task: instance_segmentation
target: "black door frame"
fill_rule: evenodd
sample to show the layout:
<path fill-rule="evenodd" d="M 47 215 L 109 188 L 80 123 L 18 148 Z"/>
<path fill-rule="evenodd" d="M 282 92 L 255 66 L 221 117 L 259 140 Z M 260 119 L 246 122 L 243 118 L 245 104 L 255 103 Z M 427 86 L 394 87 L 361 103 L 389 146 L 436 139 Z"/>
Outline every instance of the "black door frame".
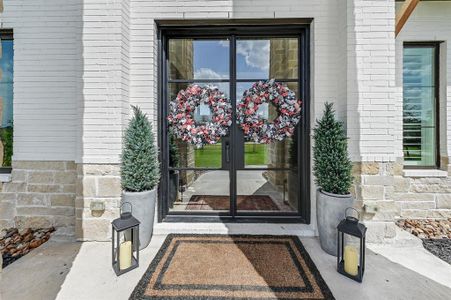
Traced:
<path fill-rule="evenodd" d="M 310 223 L 310 182 L 311 178 L 310 155 L 310 55 L 310 33 L 308 24 L 291 25 L 287 24 L 279 25 L 217 25 L 219 24 L 192 26 L 194 25 L 167 24 L 157 22 L 158 31 L 158 140 L 160 147 L 161 177 L 158 194 L 158 222 L 253 222 L 276 223 Z M 235 51 L 234 46 L 236 37 L 256 37 L 260 36 L 269 37 L 294 36 L 299 37 L 299 70 L 298 79 L 300 96 L 303 102 L 301 123 L 298 132 L 298 158 L 297 167 L 300 184 L 298 199 L 298 212 L 294 213 L 283 212 L 278 215 L 267 213 L 250 212 L 243 215 L 236 215 L 236 198 L 231 196 L 236 194 L 236 174 L 231 174 L 240 170 L 235 165 L 235 157 L 238 151 L 232 151 L 230 161 L 231 209 L 231 215 L 218 212 L 169 212 L 168 202 L 169 182 L 169 161 L 168 134 L 162 134 L 168 131 L 166 122 L 167 108 L 164 101 L 167 97 L 167 42 L 169 38 L 195 37 L 208 38 L 225 36 L 231 39 L 230 48 L 230 93 L 232 99 L 236 93 L 235 76 Z M 234 126 L 222 145 L 235 140 L 238 127 Z M 233 116 L 235 119 L 235 101 L 233 101 Z M 215 78 L 215 82 L 221 81 Z"/>

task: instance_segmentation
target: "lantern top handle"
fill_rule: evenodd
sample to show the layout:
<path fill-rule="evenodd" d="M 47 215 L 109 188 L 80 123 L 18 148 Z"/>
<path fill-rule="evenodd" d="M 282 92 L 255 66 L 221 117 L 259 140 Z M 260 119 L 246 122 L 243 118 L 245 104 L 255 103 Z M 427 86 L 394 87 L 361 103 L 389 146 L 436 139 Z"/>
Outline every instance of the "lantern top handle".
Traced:
<path fill-rule="evenodd" d="M 129 202 L 123 202 L 120 206 L 120 214 L 122 214 L 123 210 L 124 209 L 122 209 L 124 205 L 128 204 L 130 207 L 130 212 L 132 215 L 132 209 L 133 207 L 131 203 Z"/>
<path fill-rule="evenodd" d="M 360 214 L 358 210 L 352 207 L 349 207 L 345 209 L 345 219 L 349 221 L 355 222 L 357 223 L 360 218 Z M 357 214 L 357 218 L 350 215 L 348 215 L 348 210 L 352 210 L 356 212 Z"/>

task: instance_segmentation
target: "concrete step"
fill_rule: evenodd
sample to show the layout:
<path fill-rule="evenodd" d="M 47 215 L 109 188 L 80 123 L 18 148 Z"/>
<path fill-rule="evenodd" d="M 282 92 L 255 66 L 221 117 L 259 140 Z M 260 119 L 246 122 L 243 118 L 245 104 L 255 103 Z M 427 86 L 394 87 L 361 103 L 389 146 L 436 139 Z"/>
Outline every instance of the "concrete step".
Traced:
<path fill-rule="evenodd" d="M 421 239 L 398 227 L 396 227 L 396 235 L 394 238 L 390 239 L 386 239 L 385 238 L 384 243 L 380 244 L 374 243 L 376 244 L 371 244 L 371 243 L 368 245 L 374 246 L 378 246 L 389 245 L 392 247 L 400 248 L 423 247 Z"/>

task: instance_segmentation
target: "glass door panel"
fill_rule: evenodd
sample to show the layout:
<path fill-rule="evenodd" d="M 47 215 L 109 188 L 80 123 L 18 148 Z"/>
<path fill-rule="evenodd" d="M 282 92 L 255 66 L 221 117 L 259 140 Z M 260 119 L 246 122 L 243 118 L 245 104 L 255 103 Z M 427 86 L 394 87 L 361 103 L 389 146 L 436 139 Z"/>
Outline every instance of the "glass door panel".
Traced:
<path fill-rule="evenodd" d="M 236 126 L 238 133 L 235 142 L 237 176 L 236 197 L 236 209 L 237 215 L 273 214 L 277 215 L 291 213 L 298 213 L 299 205 L 299 177 L 297 172 L 298 158 L 298 129 L 294 135 L 281 141 L 274 141 L 268 144 L 256 143 L 253 139 L 245 137 L 240 126 Z M 246 90 L 250 89 L 257 81 L 272 79 L 285 85 L 295 93 L 299 99 L 299 39 L 294 37 L 274 38 L 262 38 L 239 38 L 236 42 L 236 73 L 237 77 L 236 90 L 236 105 L 240 103 Z M 260 104 L 255 113 L 266 122 L 271 123 L 280 115 L 278 109 L 272 102 Z"/>
<path fill-rule="evenodd" d="M 268 79 L 272 78 L 281 79 L 294 79 L 298 77 L 298 69 L 299 63 L 298 59 L 299 53 L 298 51 L 299 39 L 295 37 L 287 37 L 279 38 L 272 37 L 268 38 L 239 38 L 236 42 L 236 76 L 238 80 L 255 79 Z"/>
<path fill-rule="evenodd" d="M 266 144 L 259 144 L 245 137 L 234 117 L 228 134 L 217 143 L 196 147 L 177 138 L 166 121 L 168 163 L 167 185 L 168 189 L 167 204 L 169 214 L 218 215 L 225 215 L 233 218 L 247 215 L 300 216 L 300 178 L 298 171 L 300 128 L 299 123 L 293 136 Z M 168 38 L 166 51 L 167 59 L 165 101 L 167 111 L 171 101 L 175 101 L 178 93 L 194 83 L 202 87 L 214 86 L 224 93 L 232 104 L 234 112 L 243 95 L 256 81 L 273 79 L 284 84 L 300 98 L 299 52 L 300 36 L 284 37 L 243 37 L 230 35 L 222 38 Z M 202 103 L 192 113 L 197 126 L 211 122 L 212 113 L 210 107 Z M 256 113 L 270 123 L 280 114 L 272 103 L 263 103 Z"/>
<path fill-rule="evenodd" d="M 169 75 L 169 80 L 192 80 L 229 79 L 230 75 L 229 69 L 230 65 L 229 60 L 230 43 L 228 39 L 170 39 L 168 43 Z"/>
<path fill-rule="evenodd" d="M 197 147 L 178 138 L 169 127 L 168 132 L 169 154 L 168 199 L 169 212 L 174 213 L 180 212 L 201 213 L 215 212 L 229 214 L 230 210 L 230 173 L 224 164 L 223 141 L 214 144 Z M 228 98 L 230 93 L 230 44 L 229 39 L 225 38 L 216 39 L 176 38 L 168 40 L 167 53 L 168 61 L 167 108 L 171 101 L 176 101 L 177 94 L 191 85 L 198 85 L 202 87 L 216 87 Z M 197 126 L 205 125 L 212 121 L 212 112 L 210 107 L 202 102 L 191 114 Z"/>
<path fill-rule="evenodd" d="M 230 196 L 229 171 L 215 170 L 216 171 L 181 170 L 172 173 L 172 179 L 169 186 L 169 194 L 172 195 L 170 206 L 170 211 L 175 212 L 185 211 L 192 212 L 197 211 L 202 212 L 215 211 L 228 213 L 230 209 Z"/>
<path fill-rule="evenodd" d="M 279 214 L 283 212 L 293 213 L 298 211 L 298 204 L 299 186 L 297 173 L 293 171 L 259 170 L 244 170 L 237 172 L 237 210 L 238 214 L 247 212 Z"/>

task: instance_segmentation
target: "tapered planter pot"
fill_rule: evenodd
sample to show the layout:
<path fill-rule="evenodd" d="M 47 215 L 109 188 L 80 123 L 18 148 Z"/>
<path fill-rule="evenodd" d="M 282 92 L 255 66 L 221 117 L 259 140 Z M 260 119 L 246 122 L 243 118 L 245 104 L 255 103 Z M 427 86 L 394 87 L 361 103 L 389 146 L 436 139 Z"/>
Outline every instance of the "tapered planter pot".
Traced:
<path fill-rule="evenodd" d="M 149 245 L 153 232 L 155 209 L 157 194 L 157 190 L 156 188 L 150 191 L 138 192 L 123 192 L 122 197 L 122 203 L 129 202 L 132 206 L 132 212 L 133 216 L 141 222 L 139 229 L 139 243 L 140 241 L 139 249 L 141 250 L 145 248 Z"/>
<path fill-rule="evenodd" d="M 330 255 L 337 256 L 337 226 L 344 217 L 345 209 L 353 206 L 354 200 L 351 195 L 339 195 L 328 193 L 317 189 L 317 219 L 320 242 L 321 248 Z"/>

